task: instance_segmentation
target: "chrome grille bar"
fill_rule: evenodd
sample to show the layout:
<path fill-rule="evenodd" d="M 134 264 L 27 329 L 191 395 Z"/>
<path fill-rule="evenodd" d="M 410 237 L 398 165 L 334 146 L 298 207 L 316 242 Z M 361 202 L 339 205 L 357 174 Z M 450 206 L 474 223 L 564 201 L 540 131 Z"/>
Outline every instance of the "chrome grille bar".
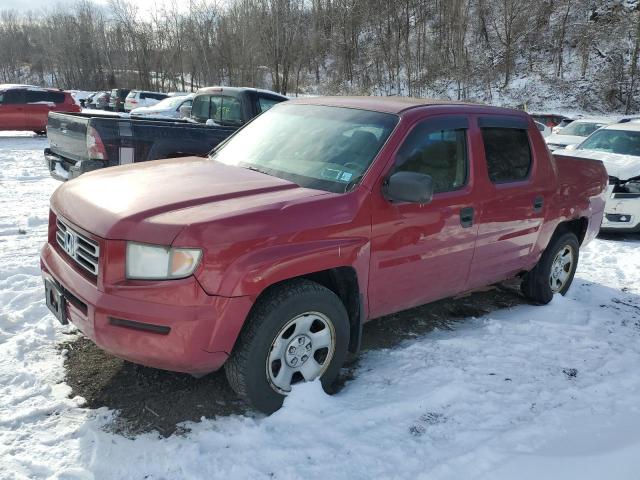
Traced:
<path fill-rule="evenodd" d="M 66 254 L 74 260 L 79 265 L 92 274 L 97 276 L 98 272 L 99 256 L 99 247 L 98 243 L 81 234 L 62 221 L 58 218 L 56 224 L 57 228 L 56 233 L 56 239 L 58 244 Z"/>

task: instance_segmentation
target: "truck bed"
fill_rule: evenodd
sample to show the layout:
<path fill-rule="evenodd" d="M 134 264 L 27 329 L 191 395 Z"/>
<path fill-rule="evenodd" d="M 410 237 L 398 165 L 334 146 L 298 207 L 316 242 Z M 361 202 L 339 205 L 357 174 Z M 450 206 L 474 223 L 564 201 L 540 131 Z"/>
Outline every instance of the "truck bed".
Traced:
<path fill-rule="evenodd" d="M 210 126 L 188 120 L 144 119 L 125 117 L 115 114 L 98 114 L 87 112 L 71 114 L 50 113 L 47 133 L 51 146 L 45 150 L 45 158 L 52 176 L 60 180 L 67 180 L 89 171 L 101 168 L 151 160 L 188 156 L 203 156 L 238 129 L 234 126 Z M 87 131 L 97 135 L 104 146 L 106 158 L 91 158 L 87 141 Z"/>

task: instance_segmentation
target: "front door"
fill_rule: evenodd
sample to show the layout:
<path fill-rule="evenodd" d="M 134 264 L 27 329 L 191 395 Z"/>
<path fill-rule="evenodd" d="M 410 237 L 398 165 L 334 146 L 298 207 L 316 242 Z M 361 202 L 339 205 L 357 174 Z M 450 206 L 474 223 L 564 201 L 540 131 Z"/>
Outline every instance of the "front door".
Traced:
<path fill-rule="evenodd" d="M 434 187 L 434 196 L 429 204 L 400 203 L 388 201 L 379 187 L 372 192 L 372 232 L 369 295 L 370 317 L 376 317 L 463 292 L 473 254 L 477 228 L 473 218 L 474 164 L 468 140 L 468 119 L 461 116 L 435 116 L 420 122 L 413 127 L 395 154 L 395 159 L 385 178 L 397 171 L 413 171 L 431 175 Z"/>

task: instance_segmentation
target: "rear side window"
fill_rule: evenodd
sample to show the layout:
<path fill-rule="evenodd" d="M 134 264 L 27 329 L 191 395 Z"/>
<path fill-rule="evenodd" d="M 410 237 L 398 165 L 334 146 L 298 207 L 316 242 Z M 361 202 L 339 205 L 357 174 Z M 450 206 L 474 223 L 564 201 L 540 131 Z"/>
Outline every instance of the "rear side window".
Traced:
<path fill-rule="evenodd" d="M 493 128 L 481 128 L 489 177 L 493 183 L 505 183 L 525 180 L 529 175 L 532 164 L 532 158 L 527 131 L 523 129 L 491 127 Z"/>
<path fill-rule="evenodd" d="M 25 92 L 26 96 L 26 103 L 37 103 L 41 102 L 54 103 L 64 103 L 65 99 L 65 94 L 62 92 L 36 91 L 28 90 Z"/>
<path fill-rule="evenodd" d="M 456 190 L 466 185 L 468 170 L 467 145 L 466 138 L 466 129 L 461 128 L 455 129 L 433 130 L 432 124 L 425 124 L 415 127 L 401 147 L 397 154 L 395 171 L 406 171 L 426 174 L 432 177 L 434 193 L 438 193 Z"/>
<path fill-rule="evenodd" d="M 149 98 L 154 99 L 161 100 L 167 97 L 166 95 L 157 93 L 144 93 L 144 92 L 140 94 L 140 99 L 145 99 Z"/>

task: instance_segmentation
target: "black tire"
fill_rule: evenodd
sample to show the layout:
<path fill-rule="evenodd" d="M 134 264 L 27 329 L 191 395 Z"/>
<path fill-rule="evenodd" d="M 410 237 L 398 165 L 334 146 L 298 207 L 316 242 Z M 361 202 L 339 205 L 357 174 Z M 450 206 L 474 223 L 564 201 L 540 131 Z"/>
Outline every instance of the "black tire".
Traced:
<path fill-rule="evenodd" d="M 552 300 L 554 293 L 559 293 L 564 296 L 570 287 L 574 277 L 578 262 L 579 256 L 579 243 L 575 234 L 570 232 L 564 232 L 553 237 L 550 243 L 543 253 L 536 267 L 524 276 L 521 286 L 521 291 L 528 299 L 534 303 L 542 305 L 547 304 Z M 573 260 L 566 280 L 560 289 L 556 292 L 553 291 L 550 282 L 552 271 L 553 263 L 559 252 L 568 247 L 572 249 Z"/>
<path fill-rule="evenodd" d="M 347 354 L 350 328 L 347 311 L 337 295 L 322 285 L 305 279 L 285 283 L 270 289 L 261 297 L 253 308 L 241 332 L 230 357 L 225 364 L 225 371 L 229 384 L 237 394 L 255 408 L 269 415 L 281 407 L 285 396 L 273 387 L 267 373 L 267 361 L 274 341 L 286 324 L 297 317 L 308 312 L 318 312 L 324 315 L 333 325 L 335 336 L 333 356 L 321 377 L 322 386 L 327 393 L 331 393 Z"/>

